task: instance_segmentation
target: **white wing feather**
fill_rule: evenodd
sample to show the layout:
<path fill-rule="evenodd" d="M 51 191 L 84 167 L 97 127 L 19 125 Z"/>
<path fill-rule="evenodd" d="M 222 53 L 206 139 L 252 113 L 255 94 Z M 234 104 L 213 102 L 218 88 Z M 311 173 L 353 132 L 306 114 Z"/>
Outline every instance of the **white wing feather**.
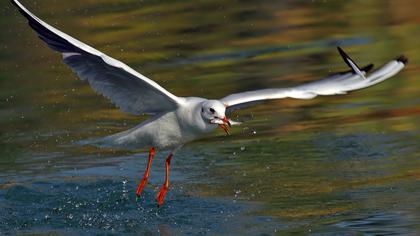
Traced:
<path fill-rule="evenodd" d="M 17 0 L 11 0 L 18 8 L 22 15 L 26 17 L 30 26 L 36 31 L 38 35 L 50 48 L 63 54 L 63 61 L 83 80 L 87 80 L 93 89 L 107 97 L 122 110 L 126 112 L 138 115 L 146 113 L 153 114 L 173 110 L 177 108 L 179 104 L 183 103 L 185 99 L 175 96 L 166 90 L 153 81 L 142 75 L 123 63 L 81 42 L 49 25 L 34 15 L 29 11 Z"/>
<path fill-rule="evenodd" d="M 221 102 L 230 109 L 234 109 L 244 104 L 264 100 L 287 98 L 306 99 L 311 99 L 319 95 L 329 95 L 344 94 L 350 91 L 361 89 L 377 84 L 393 76 L 403 69 L 407 60 L 406 58 L 402 56 L 387 63 L 366 77 L 358 74 L 365 74 L 365 72 L 358 68 L 354 62 L 345 54 L 348 57 L 343 57 L 347 64 L 350 60 L 352 70 L 346 73 L 339 73 L 318 81 L 312 82 L 295 87 L 285 88 L 266 89 L 244 92 L 230 95 L 221 99 Z"/>
<path fill-rule="evenodd" d="M 111 99 L 121 110 L 134 114 L 141 114 L 145 113 L 152 114 L 173 110 L 186 101 L 170 93 L 153 81 L 142 75 L 123 63 L 81 42 L 45 23 L 30 12 L 20 3 L 16 0 L 11 0 L 28 20 L 29 25 L 37 32 L 39 37 L 51 48 L 62 53 L 64 62 L 83 80 L 87 80 L 94 90 Z M 239 107 L 243 104 L 265 100 L 286 98 L 311 99 L 319 95 L 329 95 L 344 94 L 350 91 L 365 88 L 386 80 L 400 71 L 404 66 L 407 60 L 404 56 L 391 61 L 369 75 L 365 78 L 365 72 L 357 67 L 353 60 L 339 48 L 340 53 L 347 64 L 351 67 L 352 71 L 333 75 L 324 79 L 295 87 L 267 89 L 238 93 L 220 99 L 228 108 Z"/>

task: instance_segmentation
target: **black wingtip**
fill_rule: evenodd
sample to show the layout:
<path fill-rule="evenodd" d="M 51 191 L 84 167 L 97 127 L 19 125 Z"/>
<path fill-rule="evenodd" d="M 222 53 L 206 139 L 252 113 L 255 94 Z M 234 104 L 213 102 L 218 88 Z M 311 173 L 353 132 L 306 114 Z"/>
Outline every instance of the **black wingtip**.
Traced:
<path fill-rule="evenodd" d="M 368 72 L 372 70 L 374 66 L 374 64 L 370 63 L 372 64 L 369 64 L 361 68 L 361 71 L 363 71 L 367 73 Z"/>
<path fill-rule="evenodd" d="M 402 64 L 407 64 L 408 60 L 408 58 L 403 55 L 402 55 L 397 58 L 395 59 L 398 61 L 404 63 Z"/>
<path fill-rule="evenodd" d="M 28 14 L 21 8 L 16 0 L 10 0 L 10 1 L 17 9 L 21 14 L 27 18 L 28 18 Z"/>
<path fill-rule="evenodd" d="M 10 0 L 11 3 L 15 6 L 20 9 L 20 8 L 16 2 L 15 0 Z"/>
<path fill-rule="evenodd" d="M 343 60 L 350 68 L 355 74 L 356 72 L 353 68 L 351 64 L 348 62 L 350 61 L 360 70 L 362 70 L 354 61 L 341 47 L 337 46 L 337 49 Z"/>
<path fill-rule="evenodd" d="M 338 50 L 341 56 L 344 60 L 348 58 L 350 58 L 344 51 L 341 47 L 337 46 L 337 50 Z"/>

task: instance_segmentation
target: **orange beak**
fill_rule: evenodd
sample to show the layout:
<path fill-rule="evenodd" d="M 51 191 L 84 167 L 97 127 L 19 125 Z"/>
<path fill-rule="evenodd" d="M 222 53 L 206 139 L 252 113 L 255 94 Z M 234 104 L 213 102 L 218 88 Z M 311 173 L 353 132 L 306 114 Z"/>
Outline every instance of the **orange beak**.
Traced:
<path fill-rule="evenodd" d="M 219 127 L 224 130 L 224 131 L 227 135 L 231 135 L 230 134 L 228 127 L 228 126 L 230 127 L 231 125 L 229 119 L 226 117 L 225 117 L 221 120 L 225 123 L 222 124 L 219 124 Z"/>

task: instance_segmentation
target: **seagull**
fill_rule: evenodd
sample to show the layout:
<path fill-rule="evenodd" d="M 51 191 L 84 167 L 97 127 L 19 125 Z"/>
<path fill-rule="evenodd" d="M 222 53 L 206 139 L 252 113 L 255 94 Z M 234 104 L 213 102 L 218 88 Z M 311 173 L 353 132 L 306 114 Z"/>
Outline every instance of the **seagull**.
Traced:
<path fill-rule="evenodd" d="M 350 91 L 361 89 L 377 84 L 393 76 L 403 69 L 407 61 L 407 57 L 401 56 L 388 62 L 376 70 L 368 74 L 373 67 L 373 63 L 361 68 L 339 47 L 337 48 L 344 62 L 349 66 L 350 70 L 333 74 L 323 79 L 294 87 L 282 88 L 273 88 L 242 92 L 229 95 L 220 99 L 209 99 L 198 97 L 178 97 L 168 91 L 155 82 L 134 70 L 125 64 L 85 44 L 44 22 L 28 10 L 17 0 L 10 0 L 27 20 L 29 25 L 50 48 L 62 54 L 63 60 L 80 79 L 89 83 L 92 89 L 111 100 L 121 111 L 137 115 L 147 115 L 151 117 L 138 125 L 128 130 L 98 139 L 95 144 L 105 147 L 110 147 L 134 150 L 144 148 L 150 148 L 145 172 L 136 189 L 136 197 L 140 196 L 148 180 L 150 168 L 157 149 L 171 151 L 165 162 L 166 170 L 165 179 L 163 184 L 156 196 L 158 207 L 162 205 L 169 186 L 169 166 L 174 153 L 185 144 L 201 137 L 219 127 L 228 135 L 230 127 L 241 123 L 230 119 L 226 115 L 236 109 L 253 104 L 258 101 L 287 98 L 302 99 L 312 99 L 319 95 L 334 95 L 345 94 Z"/>

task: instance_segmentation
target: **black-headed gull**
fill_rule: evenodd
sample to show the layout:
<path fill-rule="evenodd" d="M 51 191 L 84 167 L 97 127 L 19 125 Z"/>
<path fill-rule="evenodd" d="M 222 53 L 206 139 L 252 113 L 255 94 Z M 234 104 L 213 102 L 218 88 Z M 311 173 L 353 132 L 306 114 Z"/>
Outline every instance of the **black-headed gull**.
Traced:
<path fill-rule="evenodd" d="M 155 154 L 155 148 L 172 150 L 166 160 L 166 174 L 164 183 L 156 197 L 158 206 L 162 204 L 168 188 L 169 165 L 174 152 L 187 142 L 197 139 L 219 127 L 220 127 L 229 135 L 228 126 L 240 124 L 229 119 L 225 115 L 227 109 L 233 109 L 257 101 L 282 98 L 311 99 L 319 95 L 329 95 L 344 94 L 350 91 L 365 88 L 386 80 L 403 69 L 407 60 L 404 56 L 394 59 L 368 75 L 366 74 L 374 65 L 369 65 L 360 69 L 341 48 L 337 48 L 345 63 L 350 67 L 349 71 L 337 73 L 321 80 L 294 87 L 266 89 L 244 92 L 230 95 L 218 100 L 212 100 L 196 97 L 177 97 L 166 90 L 153 81 L 142 75 L 123 63 L 77 40 L 49 25 L 34 15 L 16 0 L 11 1 L 27 19 L 29 24 L 37 33 L 40 38 L 52 49 L 62 53 L 64 63 L 68 65 L 81 79 L 88 82 L 94 90 L 108 98 L 123 111 L 137 115 L 149 114 L 151 118 L 129 130 L 106 137 L 96 143 L 100 145 L 130 149 L 150 148 L 147 166 L 144 175 L 137 188 L 136 195 L 140 195 L 147 181 L 152 160 Z"/>

